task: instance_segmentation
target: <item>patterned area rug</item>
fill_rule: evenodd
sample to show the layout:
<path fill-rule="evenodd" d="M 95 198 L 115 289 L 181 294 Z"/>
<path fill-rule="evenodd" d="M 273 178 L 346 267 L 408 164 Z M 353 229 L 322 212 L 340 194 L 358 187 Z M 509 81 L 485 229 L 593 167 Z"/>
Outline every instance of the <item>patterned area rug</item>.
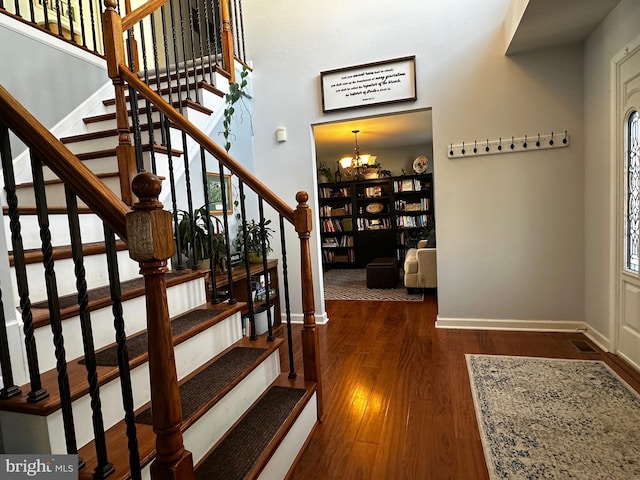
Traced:
<path fill-rule="evenodd" d="M 619 377 L 602 362 L 576 360 L 478 355 L 466 355 L 467 362 L 477 417 L 490 479 L 560 479 L 599 480 L 604 479 L 627 480 L 640 478 L 640 397 Z"/>
<path fill-rule="evenodd" d="M 324 292 L 326 300 L 356 300 L 379 301 L 423 301 L 423 293 L 415 294 L 408 294 L 406 289 L 402 286 L 402 282 L 399 278 L 397 288 L 391 289 L 368 289 L 366 286 L 366 269 L 334 269 L 324 273 Z"/>

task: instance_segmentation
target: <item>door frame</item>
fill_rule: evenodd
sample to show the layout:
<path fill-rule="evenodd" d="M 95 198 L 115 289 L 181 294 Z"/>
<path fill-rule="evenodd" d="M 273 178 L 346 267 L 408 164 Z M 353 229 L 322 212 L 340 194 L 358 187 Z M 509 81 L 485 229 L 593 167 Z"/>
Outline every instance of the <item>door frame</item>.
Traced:
<path fill-rule="evenodd" d="M 611 353 L 618 354 L 619 344 L 619 330 L 622 318 L 623 299 L 620 276 L 622 272 L 622 259 L 624 252 L 624 240 L 622 233 L 624 218 L 623 210 L 625 202 L 625 192 L 623 187 L 624 167 L 621 160 L 625 152 L 625 136 L 626 124 L 620 121 L 623 115 L 626 119 L 627 112 L 621 102 L 621 95 L 619 79 L 620 69 L 630 54 L 640 54 L 640 34 L 611 58 L 610 95 L 610 162 L 611 167 L 610 172 L 611 197 L 610 208 L 611 213 L 610 228 L 610 252 L 609 256 L 610 264 L 610 336 L 609 349 Z"/>

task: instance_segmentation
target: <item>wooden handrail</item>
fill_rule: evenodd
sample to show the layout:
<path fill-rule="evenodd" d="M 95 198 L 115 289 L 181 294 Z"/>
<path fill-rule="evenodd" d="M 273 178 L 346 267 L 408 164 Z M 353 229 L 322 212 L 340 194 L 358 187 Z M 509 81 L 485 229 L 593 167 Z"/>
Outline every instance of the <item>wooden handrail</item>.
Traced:
<path fill-rule="evenodd" d="M 122 17 L 122 30 L 127 31 L 147 16 L 164 5 L 169 0 L 151 0 L 129 13 L 124 17 Z"/>
<path fill-rule="evenodd" d="M 0 119 L 6 125 L 28 146 L 36 151 L 45 164 L 85 203 L 122 239 L 126 242 L 127 237 L 125 225 L 125 216 L 130 210 L 104 183 L 56 138 L 0 84 Z"/>
<path fill-rule="evenodd" d="M 119 65 L 120 76 L 125 80 L 146 99 L 154 105 L 181 130 L 188 134 L 201 146 L 216 158 L 235 175 L 268 203 L 281 215 L 291 223 L 294 224 L 294 210 L 243 166 L 229 155 L 226 151 L 214 142 L 210 138 L 170 105 L 159 95 L 148 87 L 140 78 L 123 65 Z"/>

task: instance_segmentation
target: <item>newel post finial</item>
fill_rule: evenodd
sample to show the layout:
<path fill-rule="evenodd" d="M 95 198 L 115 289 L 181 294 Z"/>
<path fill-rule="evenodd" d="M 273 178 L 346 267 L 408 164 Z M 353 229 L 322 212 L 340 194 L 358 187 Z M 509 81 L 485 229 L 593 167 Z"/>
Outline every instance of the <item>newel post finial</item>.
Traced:
<path fill-rule="evenodd" d="M 166 291 L 166 283 L 167 259 L 173 255 L 174 247 L 170 213 L 162 209 L 163 205 L 158 199 L 161 189 L 161 178 L 149 172 L 142 172 L 133 179 L 132 188 L 139 201 L 133 206 L 133 210 L 126 215 L 126 224 L 130 257 L 139 262 L 141 272 L 144 276 L 147 313 L 147 327 L 153 427 L 156 437 L 156 446 L 157 456 L 151 467 L 151 477 L 155 479 L 170 480 L 193 480 L 193 461 L 191 452 L 185 450 L 180 427 L 182 420 L 182 415 Z"/>
<path fill-rule="evenodd" d="M 297 207 L 294 213 L 294 225 L 300 241 L 301 271 L 302 298 L 303 318 L 304 326 L 302 332 L 303 367 L 305 380 L 317 383 L 318 418 L 322 419 L 323 414 L 321 373 L 319 351 L 319 341 L 315 318 L 315 303 L 313 289 L 313 282 L 310 247 L 310 233 L 312 229 L 312 211 L 307 203 L 309 196 L 307 192 L 301 191 L 296 194 Z"/>

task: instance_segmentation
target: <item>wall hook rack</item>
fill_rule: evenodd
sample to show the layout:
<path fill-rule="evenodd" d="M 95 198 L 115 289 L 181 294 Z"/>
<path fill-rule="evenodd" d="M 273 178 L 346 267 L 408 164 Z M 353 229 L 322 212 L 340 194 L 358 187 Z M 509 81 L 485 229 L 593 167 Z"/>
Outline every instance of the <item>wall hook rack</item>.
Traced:
<path fill-rule="evenodd" d="M 533 135 L 527 134 L 521 137 L 510 136 L 510 141 L 506 141 L 508 148 L 504 148 L 503 143 L 503 136 L 496 140 L 491 140 L 487 139 L 484 143 L 484 148 L 477 148 L 478 143 L 477 139 L 473 141 L 474 148 L 470 150 L 464 146 L 472 142 L 463 142 L 459 144 L 449 143 L 448 154 L 448 158 L 457 158 L 481 156 L 487 155 L 533 151 L 556 148 L 568 147 L 570 145 L 568 132 L 566 130 L 560 134 L 552 132 L 544 135 L 537 133 Z M 536 138 L 535 143 L 529 142 L 529 138 Z"/>

